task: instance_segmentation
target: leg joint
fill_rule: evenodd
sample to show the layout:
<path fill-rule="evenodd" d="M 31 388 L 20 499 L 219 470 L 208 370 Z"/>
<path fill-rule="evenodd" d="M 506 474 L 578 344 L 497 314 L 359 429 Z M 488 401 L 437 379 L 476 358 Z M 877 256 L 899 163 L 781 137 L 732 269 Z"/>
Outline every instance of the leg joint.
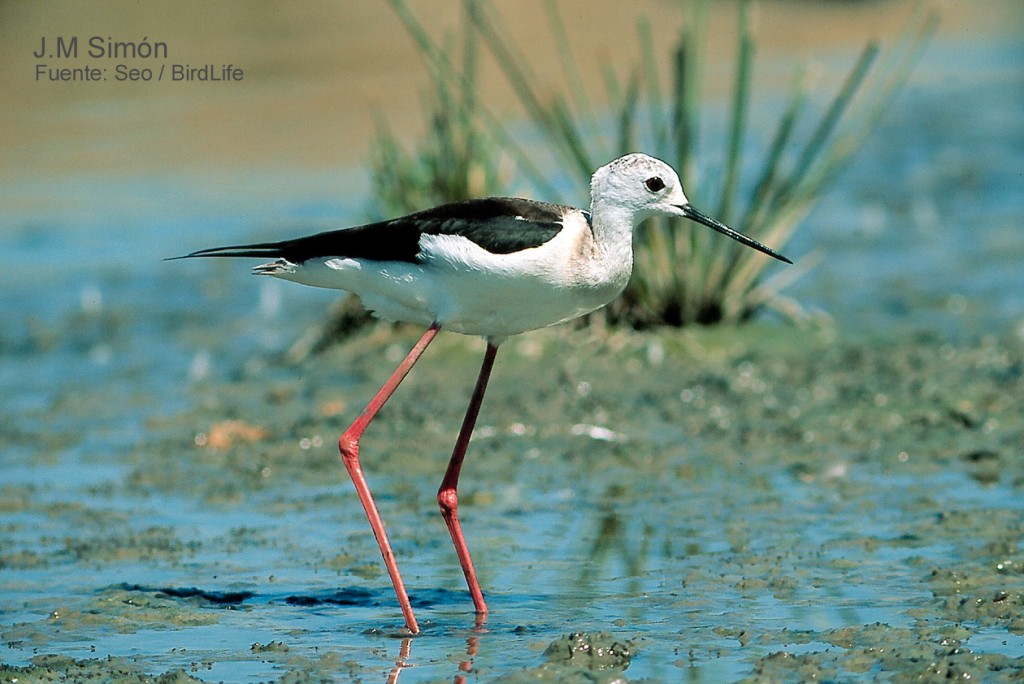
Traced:
<path fill-rule="evenodd" d="M 457 491 L 453 488 L 447 488 L 443 487 L 438 491 L 437 500 L 443 515 L 453 514 L 457 511 L 458 505 L 458 496 Z"/>
<path fill-rule="evenodd" d="M 358 437 L 347 431 L 340 436 L 338 444 L 343 462 L 347 465 L 353 462 L 358 462 L 359 444 Z"/>

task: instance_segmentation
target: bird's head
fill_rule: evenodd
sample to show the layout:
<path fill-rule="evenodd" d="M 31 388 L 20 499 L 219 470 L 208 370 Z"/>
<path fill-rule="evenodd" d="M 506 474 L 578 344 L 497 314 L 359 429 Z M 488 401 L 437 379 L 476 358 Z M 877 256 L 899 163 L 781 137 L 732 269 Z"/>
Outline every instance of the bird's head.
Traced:
<path fill-rule="evenodd" d="M 598 169 L 592 177 L 591 188 L 594 213 L 598 211 L 599 207 L 614 208 L 628 214 L 634 227 L 647 218 L 658 215 L 682 217 L 702 224 L 739 242 L 787 263 L 792 263 L 789 259 L 760 243 L 736 231 L 693 207 L 685 195 L 677 173 L 666 163 L 644 154 L 635 153 L 621 157 Z"/>

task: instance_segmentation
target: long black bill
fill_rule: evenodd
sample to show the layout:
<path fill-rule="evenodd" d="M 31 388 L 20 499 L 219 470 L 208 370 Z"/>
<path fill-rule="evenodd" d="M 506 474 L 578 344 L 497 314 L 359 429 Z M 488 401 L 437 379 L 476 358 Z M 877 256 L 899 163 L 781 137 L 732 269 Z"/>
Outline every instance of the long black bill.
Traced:
<path fill-rule="evenodd" d="M 768 247 L 732 229 L 715 219 L 702 213 L 689 204 L 679 206 L 685 217 L 702 224 L 745 245 L 786 263 L 793 264 L 791 260 Z"/>

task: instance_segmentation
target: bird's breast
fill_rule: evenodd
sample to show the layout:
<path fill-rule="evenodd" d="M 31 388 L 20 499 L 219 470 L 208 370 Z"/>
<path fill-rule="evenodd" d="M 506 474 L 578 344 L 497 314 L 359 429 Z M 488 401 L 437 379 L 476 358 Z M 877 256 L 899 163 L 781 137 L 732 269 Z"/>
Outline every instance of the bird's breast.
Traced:
<path fill-rule="evenodd" d="M 555 238 L 537 247 L 498 257 L 470 251 L 473 257 L 452 265 L 453 276 L 460 281 L 459 294 L 451 299 L 451 312 L 445 312 L 441 321 L 450 329 L 471 334 L 509 335 L 562 323 L 601 308 L 620 294 L 628 281 L 632 265 L 632 251 L 609 249 L 595 240 L 590 225 L 580 213 L 566 216 L 564 228 Z"/>

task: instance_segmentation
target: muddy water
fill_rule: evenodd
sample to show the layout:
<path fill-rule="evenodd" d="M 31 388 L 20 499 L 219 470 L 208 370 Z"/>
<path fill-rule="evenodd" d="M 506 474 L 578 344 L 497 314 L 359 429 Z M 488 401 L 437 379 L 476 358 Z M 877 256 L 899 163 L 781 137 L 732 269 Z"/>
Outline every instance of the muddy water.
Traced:
<path fill-rule="evenodd" d="M 478 625 L 432 498 L 481 346 L 457 336 L 443 337 L 365 438 L 364 456 L 425 632 L 408 643 L 370 532 L 338 463 L 334 441 L 339 426 L 386 371 L 386 360 L 414 341 L 414 333 L 368 332 L 301 367 L 235 369 L 233 378 L 192 382 L 186 409 L 132 426 L 102 415 L 108 388 L 78 387 L 55 399 L 66 424 L 48 423 L 53 405 L 22 414 L 49 427 L 5 429 L 7 473 L 2 491 L 6 660 L 79 672 L 120 667 L 128 674 L 183 669 L 204 680 L 273 679 L 287 672 L 382 679 L 402 660 L 412 681 L 449 679 L 465 669 L 480 679 L 540 668 L 565 675 L 577 664 L 550 663 L 544 648 L 571 632 L 607 632 L 610 643 L 629 642 L 628 677 L 719 681 L 755 673 L 788 678 L 1020 672 L 1023 624 L 1021 534 L 1023 348 L 996 340 L 963 347 L 928 338 L 849 345 L 777 326 L 759 325 L 736 331 L 643 335 L 547 332 L 513 341 L 503 350 L 463 484 L 463 518 L 493 613 Z M 47 653 L 76 660 L 53 663 Z"/>
<path fill-rule="evenodd" d="M 825 199 L 787 254 L 823 253 L 823 264 L 789 290 L 806 308 L 827 310 L 833 320 L 800 329 L 768 317 L 744 328 L 643 334 L 562 328 L 520 337 L 503 346 L 463 477 L 461 514 L 492 613 L 484 624 L 476 621 L 433 497 L 482 353 L 481 341 L 441 336 L 363 440 L 363 457 L 425 632 L 408 639 L 371 535 L 337 457 L 336 437 L 414 341 L 418 330 L 374 328 L 299 364 L 282 361 L 284 351 L 333 301 L 331 294 L 252 280 L 238 264 L 158 262 L 160 256 L 271 230 L 250 224 L 259 211 L 311 220 L 356 211 L 357 199 L 281 200 L 319 172 L 278 170 L 279 194 L 252 208 L 233 194 L 205 220 L 155 209 L 176 205 L 178 186 L 138 177 L 112 206 L 87 198 L 113 181 L 83 178 L 71 199 L 92 208 L 53 219 L 30 206 L 53 186 L 29 176 L 3 191 L 20 202 L 0 235 L 7 260 L 0 339 L 0 630 L 4 678 L 202 681 L 400 680 L 727 681 L 1015 679 L 1024 671 L 1024 413 L 1023 270 L 1019 45 L 996 41 L 978 48 L 942 41 L 837 190 Z M 229 173 L 218 188 L 240 187 Z"/>

